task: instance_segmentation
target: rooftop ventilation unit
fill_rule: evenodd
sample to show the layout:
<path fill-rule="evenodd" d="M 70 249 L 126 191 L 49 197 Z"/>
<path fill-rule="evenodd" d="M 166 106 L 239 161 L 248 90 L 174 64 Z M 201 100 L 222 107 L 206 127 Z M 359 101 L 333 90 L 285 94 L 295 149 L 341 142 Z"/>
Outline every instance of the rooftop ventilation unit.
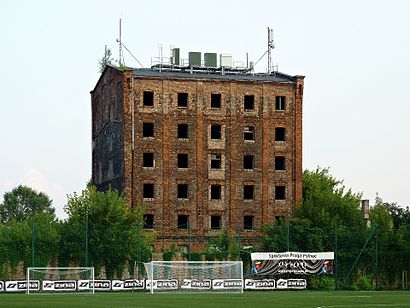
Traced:
<path fill-rule="evenodd" d="M 220 54 L 220 66 L 223 67 L 228 68 L 232 68 L 233 59 L 232 61 L 232 55 L 228 54 Z"/>
<path fill-rule="evenodd" d="M 201 67 L 201 52 L 189 52 L 189 66 L 194 67 Z"/>
<path fill-rule="evenodd" d="M 204 63 L 205 67 L 210 68 L 216 68 L 217 66 L 217 54 L 215 53 L 205 53 L 204 56 Z"/>
<path fill-rule="evenodd" d="M 178 48 L 173 48 L 172 51 L 172 57 L 171 64 L 179 66 L 180 64 L 180 49 Z"/>

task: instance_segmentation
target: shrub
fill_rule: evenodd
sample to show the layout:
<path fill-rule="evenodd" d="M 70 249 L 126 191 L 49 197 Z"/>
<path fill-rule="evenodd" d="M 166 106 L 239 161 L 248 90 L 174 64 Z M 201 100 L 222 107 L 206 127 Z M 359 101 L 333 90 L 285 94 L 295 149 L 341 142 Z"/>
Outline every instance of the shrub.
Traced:
<path fill-rule="evenodd" d="M 356 286 L 358 290 L 365 291 L 374 290 L 374 287 L 372 283 L 372 279 L 368 276 L 362 276 L 356 281 L 357 282 L 353 285 Z"/>
<path fill-rule="evenodd" d="M 335 279 L 330 277 L 324 276 L 320 276 L 319 287 L 322 290 L 330 291 L 335 289 Z"/>

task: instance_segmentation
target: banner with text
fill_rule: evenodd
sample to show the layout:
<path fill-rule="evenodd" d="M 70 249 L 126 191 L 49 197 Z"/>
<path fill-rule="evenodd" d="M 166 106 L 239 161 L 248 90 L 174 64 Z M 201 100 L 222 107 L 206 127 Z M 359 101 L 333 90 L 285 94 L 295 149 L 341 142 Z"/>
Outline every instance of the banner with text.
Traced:
<path fill-rule="evenodd" d="M 280 253 L 272 252 L 251 253 L 252 267 L 252 273 L 256 275 L 274 275 L 291 274 L 310 275 L 333 274 L 334 260 L 334 252 L 284 252 Z"/>

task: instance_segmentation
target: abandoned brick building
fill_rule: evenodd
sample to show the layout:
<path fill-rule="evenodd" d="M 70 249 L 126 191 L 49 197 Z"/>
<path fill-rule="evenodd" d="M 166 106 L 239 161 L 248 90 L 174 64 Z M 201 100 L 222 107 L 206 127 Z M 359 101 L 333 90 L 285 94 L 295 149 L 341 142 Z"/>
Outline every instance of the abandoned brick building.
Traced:
<path fill-rule="evenodd" d="M 240 234 L 242 245 L 254 245 L 260 237 L 261 226 L 292 214 L 292 206 L 302 198 L 302 118 L 303 76 L 290 76 L 278 72 L 270 74 L 258 74 L 247 71 L 229 70 L 214 70 L 153 67 L 149 69 L 120 68 L 108 65 L 91 93 L 92 115 L 92 180 L 99 190 L 106 190 L 109 186 L 122 192 L 131 207 L 142 203 L 145 207 L 144 228 L 158 231 L 154 250 L 167 249 L 173 243 L 182 250 L 191 249 L 195 251 L 202 249 L 209 238 L 217 235 L 221 229 L 228 229 L 231 235 Z"/>

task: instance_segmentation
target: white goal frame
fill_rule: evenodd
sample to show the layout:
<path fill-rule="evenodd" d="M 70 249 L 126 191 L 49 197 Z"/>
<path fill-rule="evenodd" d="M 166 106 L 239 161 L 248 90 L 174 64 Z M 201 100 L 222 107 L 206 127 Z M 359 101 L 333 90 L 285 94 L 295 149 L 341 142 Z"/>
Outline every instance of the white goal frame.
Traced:
<path fill-rule="evenodd" d="M 95 292 L 94 284 L 95 278 L 95 272 L 94 267 L 29 267 L 27 268 L 26 281 L 26 288 L 27 286 L 26 293 L 30 295 L 30 283 L 29 285 L 30 279 L 30 270 L 46 271 L 50 270 L 51 271 L 55 270 L 56 271 L 60 270 L 85 271 L 90 270 L 91 276 L 89 280 L 90 280 L 91 292 L 93 295 Z M 42 287 L 40 284 L 40 289 L 41 291 Z"/>
<path fill-rule="evenodd" d="M 179 265 L 185 264 L 190 265 L 188 264 L 211 265 L 228 265 L 237 266 L 240 271 L 239 276 L 234 278 L 228 277 L 208 277 L 207 280 L 211 280 L 211 286 L 213 280 L 241 280 L 241 289 L 237 288 L 238 293 L 243 293 L 244 288 L 243 269 L 243 261 L 152 261 L 145 264 L 147 275 L 148 281 L 150 281 L 150 286 L 149 290 L 152 295 L 154 292 L 154 285 L 153 281 L 159 280 L 154 275 L 154 267 L 157 263 L 159 265 L 163 264 L 170 265 L 174 264 Z M 213 286 L 210 290 L 210 292 L 214 292 Z M 178 291 L 181 291 L 181 288 L 178 288 Z M 185 277 L 188 278 L 190 277 Z"/>

